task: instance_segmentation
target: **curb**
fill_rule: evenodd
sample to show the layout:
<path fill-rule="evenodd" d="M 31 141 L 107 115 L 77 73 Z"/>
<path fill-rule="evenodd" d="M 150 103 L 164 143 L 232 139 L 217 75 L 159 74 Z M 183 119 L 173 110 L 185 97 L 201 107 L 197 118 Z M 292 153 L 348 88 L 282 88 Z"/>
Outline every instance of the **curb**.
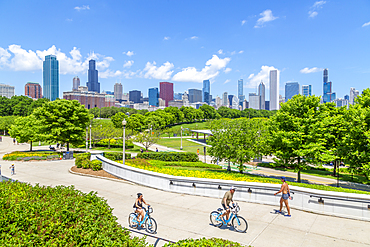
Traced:
<path fill-rule="evenodd" d="M 70 167 L 69 170 L 68 168 L 69 173 L 76 175 L 91 177 L 96 178 L 104 179 L 117 182 L 126 183 L 133 185 L 137 185 L 137 184 L 121 179 L 116 179 L 112 178 L 104 177 L 88 174 L 81 173 L 72 171 Z"/>

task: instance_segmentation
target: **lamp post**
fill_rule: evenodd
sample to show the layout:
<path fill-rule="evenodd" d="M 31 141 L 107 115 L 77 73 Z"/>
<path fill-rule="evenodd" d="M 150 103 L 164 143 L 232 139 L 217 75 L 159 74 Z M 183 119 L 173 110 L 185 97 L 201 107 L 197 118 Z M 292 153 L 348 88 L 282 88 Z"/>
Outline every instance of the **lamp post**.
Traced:
<path fill-rule="evenodd" d="M 182 144 L 182 135 L 183 127 L 181 125 L 181 145 L 180 150 L 182 150 L 183 149 Z"/>
<path fill-rule="evenodd" d="M 88 126 L 86 126 L 86 153 L 88 150 Z"/>
<path fill-rule="evenodd" d="M 125 119 L 124 118 L 122 122 L 123 130 L 123 164 L 125 164 L 125 127 L 127 123 Z"/>
<path fill-rule="evenodd" d="M 91 136 L 91 127 L 92 129 L 91 123 L 89 127 L 90 127 L 90 142 L 89 149 L 92 149 L 91 140 L 92 139 Z"/>

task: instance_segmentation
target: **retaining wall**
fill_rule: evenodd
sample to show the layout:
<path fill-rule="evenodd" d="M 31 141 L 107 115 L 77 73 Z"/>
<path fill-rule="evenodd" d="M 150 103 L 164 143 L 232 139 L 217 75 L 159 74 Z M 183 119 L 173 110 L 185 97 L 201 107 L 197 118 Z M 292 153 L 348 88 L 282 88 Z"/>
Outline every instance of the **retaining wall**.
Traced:
<path fill-rule="evenodd" d="M 281 185 L 275 184 L 236 181 L 211 179 L 180 177 L 148 171 L 121 164 L 108 159 L 98 154 L 96 158 L 102 161 L 104 170 L 113 175 L 138 184 L 166 191 L 217 198 L 222 198 L 225 192 L 232 186 L 238 187 L 234 195 L 234 200 L 274 205 L 279 205 L 280 195 L 274 196 L 275 192 L 279 191 Z M 317 213 L 361 220 L 370 221 L 370 195 L 325 191 L 294 186 L 290 186 L 292 200 L 288 200 L 291 208 Z"/>

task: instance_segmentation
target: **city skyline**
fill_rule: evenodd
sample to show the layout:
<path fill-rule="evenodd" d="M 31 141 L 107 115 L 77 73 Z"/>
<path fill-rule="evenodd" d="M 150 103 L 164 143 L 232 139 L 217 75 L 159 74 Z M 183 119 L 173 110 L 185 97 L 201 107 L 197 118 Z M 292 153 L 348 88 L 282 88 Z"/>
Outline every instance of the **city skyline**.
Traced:
<path fill-rule="evenodd" d="M 266 100 L 269 100 L 269 71 L 276 69 L 280 72 L 279 94 L 284 95 L 283 89 L 286 82 L 296 81 L 303 85 L 312 85 L 312 95 L 322 95 L 322 70 L 327 67 L 330 71 L 330 79 L 333 83 L 333 90 L 338 98 L 349 94 L 350 87 L 354 87 L 361 92 L 366 86 L 364 80 L 370 72 L 366 65 L 369 54 L 366 41 L 370 38 L 370 19 L 367 14 L 370 10 L 370 3 L 366 1 L 359 1 L 354 4 L 347 1 L 317 1 L 303 2 L 289 1 L 283 4 L 272 1 L 258 2 L 247 2 L 237 1 L 227 5 L 221 3 L 213 4 L 210 11 L 208 2 L 189 1 L 185 3 L 159 1 L 155 3 L 148 1 L 143 4 L 133 2 L 129 3 L 92 2 L 84 5 L 69 1 L 50 3 L 41 1 L 42 9 L 32 3 L 23 0 L 23 4 L 3 1 L 0 5 L 0 21 L 6 23 L 13 15 L 18 17 L 9 25 L 3 25 L 0 29 L 3 39 L 0 40 L 0 83 L 15 86 L 17 95 L 24 94 L 23 87 L 28 81 L 39 82 L 42 86 L 42 63 L 45 55 L 56 55 L 60 63 L 60 86 L 59 97 L 63 97 L 61 92 L 70 90 L 72 78 L 77 76 L 86 82 L 89 59 L 95 59 L 101 85 L 100 91 L 112 91 L 116 82 L 121 82 L 125 93 L 137 89 L 147 94 L 147 89 L 158 86 L 158 82 L 165 81 L 174 83 L 174 92 L 183 92 L 190 88 L 202 88 L 202 80 L 210 80 L 213 97 L 220 96 L 226 91 L 233 95 L 237 95 L 237 80 L 244 79 L 244 95 L 255 92 L 260 81 L 264 81 L 266 88 Z M 46 24 L 38 15 L 49 19 Z M 165 13 L 167 19 L 157 18 Z M 227 11 L 235 13 L 232 15 L 224 15 Z"/>

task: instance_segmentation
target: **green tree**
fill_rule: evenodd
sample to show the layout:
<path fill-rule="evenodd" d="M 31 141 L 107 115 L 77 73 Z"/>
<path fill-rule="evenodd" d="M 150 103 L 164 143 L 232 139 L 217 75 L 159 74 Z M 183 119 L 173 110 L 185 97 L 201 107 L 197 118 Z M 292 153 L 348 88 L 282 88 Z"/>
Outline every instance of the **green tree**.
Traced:
<path fill-rule="evenodd" d="M 173 115 L 174 117 L 174 123 L 181 123 L 184 119 L 184 115 L 180 109 L 176 107 L 170 106 L 171 107 L 166 107 L 164 110 L 165 112 Z"/>
<path fill-rule="evenodd" d="M 67 151 L 69 151 L 69 144 L 78 145 L 84 142 L 85 128 L 89 123 L 90 117 L 87 109 L 76 100 L 68 100 L 60 99 L 46 103 L 43 106 L 36 109 L 33 114 L 38 121 L 40 126 L 39 130 L 42 137 L 44 140 L 59 141 L 63 143 L 67 143 Z"/>
<path fill-rule="evenodd" d="M 220 113 L 219 115 L 215 108 L 206 104 L 203 104 L 203 105 L 198 108 L 203 112 L 204 118 L 205 119 L 217 119 L 221 118 Z"/>
<path fill-rule="evenodd" d="M 127 126 L 125 126 L 129 129 L 136 130 L 141 130 L 145 124 L 145 117 L 143 115 L 139 114 L 131 114 L 127 120 Z"/>
<path fill-rule="evenodd" d="M 42 139 L 41 134 L 40 136 L 39 126 L 40 126 L 37 119 L 32 115 L 29 115 L 31 116 L 17 118 L 17 119 L 11 127 L 9 133 L 12 138 L 16 138 L 19 143 L 30 142 L 30 151 L 32 151 L 32 142 L 37 141 L 41 141 Z"/>
<path fill-rule="evenodd" d="M 153 134 L 148 131 L 143 131 L 145 132 L 140 133 L 135 136 L 135 141 L 140 143 L 141 144 L 145 147 L 145 150 L 148 150 L 149 147 L 158 142 L 159 138 L 157 134 L 158 133 L 155 133 Z"/>
<path fill-rule="evenodd" d="M 126 119 L 127 122 L 128 117 L 126 116 L 127 115 L 121 112 L 119 112 L 117 113 L 113 116 L 111 117 L 111 121 L 112 121 L 115 128 L 123 128 L 122 121 L 123 123 L 123 119 Z"/>
<path fill-rule="evenodd" d="M 0 96 L 0 116 L 9 116 L 13 114 L 12 109 L 10 105 L 10 99 L 4 96 Z"/>
<path fill-rule="evenodd" d="M 9 131 L 10 128 L 12 124 L 14 124 L 17 120 L 18 117 L 16 116 L 3 116 L 5 117 L 0 117 L 0 131 L 3 131 L 4 136 L 8 130 Z"/>
<path fill-rule="evenodd" d="M 12 109 L 13 115 L 20 116 L 27 116 L 32 113 L 31 106 L 32 102 L 33 104 L 33 100 L 30 98 L 26 96 L 13 96 L 10 101 L 10 106 Z"/>
<path fill-rule="evenodd" d="M 30 108 L 31 114 L 34 110 L 35 109 L 41 107 L 43 104 L 49 102 L 50 100 L 46 98 L 39 98 L 39 99 L 32 101 L 31 106 L 30 104 Z"/>

